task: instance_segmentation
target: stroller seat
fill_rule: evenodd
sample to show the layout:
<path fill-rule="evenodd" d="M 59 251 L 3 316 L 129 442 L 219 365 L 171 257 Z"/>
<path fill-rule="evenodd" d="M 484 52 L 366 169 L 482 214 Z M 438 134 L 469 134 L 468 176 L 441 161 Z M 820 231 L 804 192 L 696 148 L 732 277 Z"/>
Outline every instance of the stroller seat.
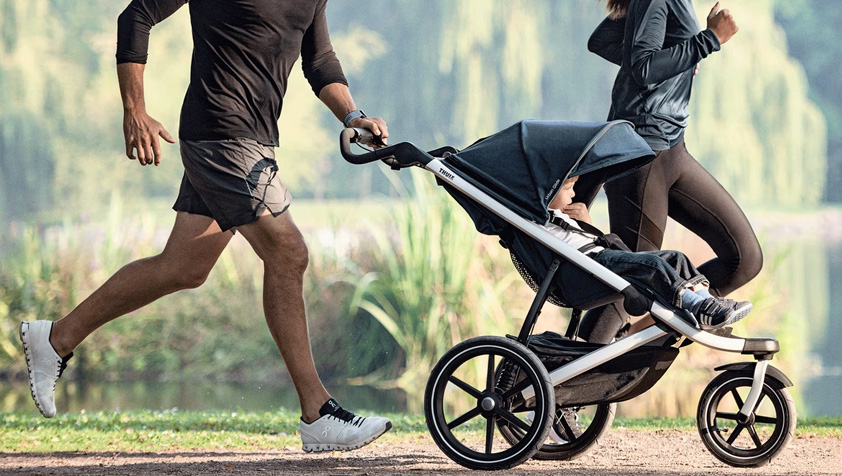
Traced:
<path fill-rule="evenodd" d="M 559 283 L 548 296 L 548 301 L 557 306 L 578 309 L 583 311 L 593 309 L 622 299 L 623 295 L 609 287 L 580 268 L 566 262 L 561 265 L 556 280 Z M 543 277 L 530 271 L 514 252 L 510 252 L 512 262 L 523 279 L 533 290 L 537 292 Z"/>

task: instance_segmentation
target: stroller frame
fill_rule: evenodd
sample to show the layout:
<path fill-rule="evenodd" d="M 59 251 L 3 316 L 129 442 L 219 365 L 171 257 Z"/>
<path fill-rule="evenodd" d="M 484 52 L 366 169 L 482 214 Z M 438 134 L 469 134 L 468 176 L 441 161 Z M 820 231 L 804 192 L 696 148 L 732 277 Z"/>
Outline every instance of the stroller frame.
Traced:
<path fill-rule="evenodd" d="M 768 363 L 779 349 L 777 340 L 770 338 L 746 338 L 721 335 L 699 329 L 697 322 L 688 322 L 689 315 L 679 312 L 640 292 L 627 281 L 556 237 L 544 227 L 519 215 L 461 176 L 460 172 L 447 165 L 443 160 L 458 150 L 449 146 L 426 153 L 409 142 L 374 150 L 363 155 L 350 152 L 350 143 L 372 141 L 372 135 L 367 131 L 348 128 L 341 133 L 340 144 L 343 156 L 349 162 L 358 164 L 381 160 L 395 169 L 413 166 L 421 167 L 552 251 L 560 258 L 574 265 L 594 277 L 617 293 L 615 301 L 624 297 L 626 309 L 636 316 L 649 311 L 656 323 L 604 346 L 549 372 L 544 369 L 530 369 L 539 374 L 544 370 L 551 389 L 636 349 L 673 335 L 679 343 L 684 339 L 721 351 L 753 356 L 756 362 L 744 362 L 725 365 L 714 370 L 725 372 L 719 376 L 743 377 L 743 386 L 747 385 L 746 374 L 750 374 L 750 388 L 734 419 L 741 425 L 753 424 L 754 413 L 765 392 L 783 392 L 785 415 L 778 415 L 779 425 L 784 427 L 784 435 L 768 447 L 758 444 L 755 452 L 736 451 L 716 437 L 717 429 L 708 428 L 702 420 L 702 400 L 697 418 L 704 443 L 717 458 L 734 466 L 760 466 L 772 460 L 788 443 L 795 426 L 794 406 L 785 388 L 794 385 L 782 372 Z M 545 427 L 526 434 L 522 440 L 508 438 L 515 449 L 518 445 L 527 447 L 522 451 L 501 451 L 501 458 L 485 457 L 493 453 L 491 442 L 486 440 L 486 453 L 466 451 L 449 433 L 454 422 L 446 422 L 430 408 L 430 402 L 425 401 L 428 425 L 432 435 L 441 449 L 459 464 L 476 469 L 502 469 L 514 466 L 539 453 L 540 459 L 573 459 L 580 454 L 564 454 L 557 458 L 545 454 L 541 457 L 540 451 L 553 423 L 553 418 L 542 418 L 537 408 L 533 425 Z M 556 403 L 547 401 L 547 390 L 538 375 L 529 383 L 528 379 L 501 395 L 492 395 L 489 389 L 477 396 L 477 410 L 485 416 L 512 398 L 522 402 L 539 401 L 538 406 Z M 561 262 L 556 258 L 542 280 L 516 340 L 520 345 L 518 352 L 529 351 L 526 346 L 542 308 L 555 287 L 554 281 Z M 474 338 L 457 345 L 443 357 L 430 379 L 427 388 L 427 400 L 443 386 L 450 382 L 462 388 L 462 383 L 453 381 L 453 376 L 438 374 L 446 360 L 451 363 L 474 347 L 488 345 L 487 338 Z M 721 394 L 712 395 L 721 385 L 715 378 L 704 394 L 714 399 L 722 398 Z M 619 121 L 607 124 L 583 151 L 579 161 L 606 130 Z M 504 414 L 502 418 L 526 431 L 525 427 Z M 571 321 L 568 338 L 578 323 Z M 585 304 L 574 312 L 596 307 Z M 488 440 L 492 432 L 489 422 Z M 523 445 L 532 432 L 533 437 Z M 750 430 L 756 442 L 758 437 Z"/>

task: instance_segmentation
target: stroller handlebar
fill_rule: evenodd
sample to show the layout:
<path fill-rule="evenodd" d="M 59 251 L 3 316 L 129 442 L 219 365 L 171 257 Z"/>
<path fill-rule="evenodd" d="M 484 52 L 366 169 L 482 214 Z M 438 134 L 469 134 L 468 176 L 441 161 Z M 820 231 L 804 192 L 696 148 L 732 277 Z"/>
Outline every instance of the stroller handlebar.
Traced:
<path fill-rule="evenodd" d="M 351 143 L 366 144 L 375 144 L 375 137 L 373 133 L 367 129 L 345 128 L 340 135 L 340 148 L 343 158 L 347 161 L 354 164 L 363 164 L 372 162 L 379 159 L 376 153 L 379 149 L 360 154 L 355 154 L 351 149 Z"/>
<path fill-rule="evenodd" d="M 403 142 L 393 145 L 386 146 L 359 154 L 354 153 L 351 149 L 352 143 L 375 145 L 382 145 L 380 138 L 367 129 L 347 128 L 340 133 L 340 150 L 343 157 L 347 162 L 359 165 L 381 160 L 395 169 L 417 165 L 427 165 L 434 157 L 408 142 Z"/>

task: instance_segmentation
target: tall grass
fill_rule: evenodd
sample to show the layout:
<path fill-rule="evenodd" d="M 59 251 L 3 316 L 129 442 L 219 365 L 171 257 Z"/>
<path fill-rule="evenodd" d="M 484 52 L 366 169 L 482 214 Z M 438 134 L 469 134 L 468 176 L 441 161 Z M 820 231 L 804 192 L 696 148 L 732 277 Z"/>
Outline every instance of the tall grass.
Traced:
<path fill-rule="evenodd" d="M 376 373 L 358 380 L 417 391 L 418 382 L 426 380 L 434 364 L 450 347 L 467 338 L 482 334 L 499 334 L 512 331 L 511 322 L 505 312 L 501 298 L 518 277 L 511 266 L 504 267 L 494 266 L 487 253 L 487 240 L 481 240 L 467 214 L 441 189 L 435 190 L 428 174 L 413 171 L 414 198 L 409 199 L 405 190 L 400 194 L 405 198 L 392 212 L 392 227 L 373 229 L 372 236 L 376 245 L 374 252 L 375 268 L 359 278 L 352 306 L 365 312 L 385 328 L 402 352 L 400 375 L 394 379 L 384 380 L 382 374 Z M 497 276 L 502 269 L 506 269 L 502 276 Z"/>

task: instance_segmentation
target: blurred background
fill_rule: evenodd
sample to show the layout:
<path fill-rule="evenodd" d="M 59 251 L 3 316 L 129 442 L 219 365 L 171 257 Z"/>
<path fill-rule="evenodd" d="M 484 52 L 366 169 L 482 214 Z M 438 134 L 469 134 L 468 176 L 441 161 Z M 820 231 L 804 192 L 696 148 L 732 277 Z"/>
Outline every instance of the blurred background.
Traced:
<path fill-rule="evenodd" d="M 296 66 L 285 100 L 278 157 L 282 177 L 296 199 L 290 211 L 306 235 L 312 257 L 305 287 L 315 361 L 333 394 L 352 408 L 420 413 L 429 369 L 449 347 L 471 336 L 517 332 L 533 297 L 494 238 L 478 235 L 468 217 L 425 172 L 391 171 L 379 164 L 362 167 L 344 163 L 336 147 L 341 124 L 320 104 Z M 161 251 L 175 215 L 171 210 L 182 172 L 177 146 L 165 144 L 162 166 L 142 168 L 124 157 L 121 105 L 114 66 L 116 19 L 127 1 L 0 0 L 0 411 L 35 411 L 25 381 L 25 366 L 17 335 L 20 320 L 60 318 L 124 264 Z M 782 349 L 773 362 L 797 383 L 792 390 L 800 416 L 842 416 L 842 347 L 834 343 L 842 336 L 842 83 L 842 2 L 835 0 L 726 0 L 740 27 L 739 35 L 703 62 L 695 81 L 687 141 L 689 150 L 738 199 L 759 235 L 766 256 L 762 274 L 734 296 L 754 301 L 755 311 L 735 328 L 737 335 L 777 337 Z M 606 118 L 616 67 L 587 52 L 586 40 L 604 15 L 604 4 L 593 0 L 332 0 L 327 7 L 332 39 L 359 108 L 389 121 L 390 142 L 409 141 L 428 149 L 447 144 L 460 148 L 523 118 L 601 122 Z M 298 402 L 261 315 L 262 266 L 238 234 L 203 287 L 166 297 L 97 331 L 81 346 L 57 388 L 59 411 L 152 408 L 267 410 L 279 406 L 296 409 Z M 147 111 L 176 135 L 179 110 L 188 79 L 192 44 L 187 7 L 153 29 L 145 78 Z M 743 359 L 691 345 L 679 357 L 664 380 L 643 396 L 620 405 L 621 416 L 691 416 L 715 366 Z M 708 246 L 672 222 L 663 247 L 683 250 L 698 264 L 713 256 Z M 568 312 L 548 305 L 537 330 L 565 330 Z M 601 197 L 591 210 L 599 227 L 608 229 L 606 204 Z M 702 24 L 714 1 L 695 1 Z"/>

